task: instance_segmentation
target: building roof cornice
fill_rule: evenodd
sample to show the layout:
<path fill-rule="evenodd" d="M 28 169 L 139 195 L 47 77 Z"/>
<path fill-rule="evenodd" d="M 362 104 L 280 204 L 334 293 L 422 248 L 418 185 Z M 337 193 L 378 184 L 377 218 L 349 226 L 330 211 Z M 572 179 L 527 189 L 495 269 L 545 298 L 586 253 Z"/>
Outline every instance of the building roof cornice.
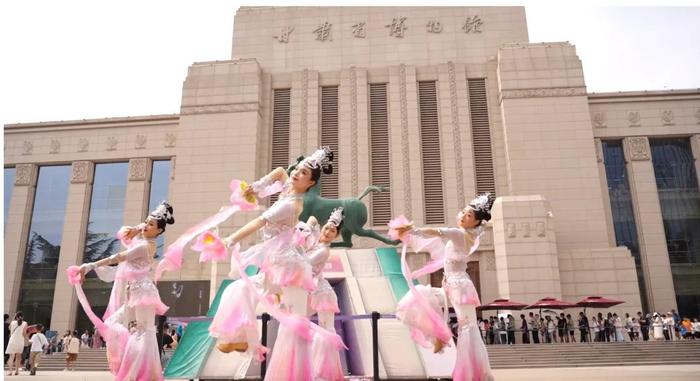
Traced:
<path fill-rule="evenodd" d="M 590 93 L 587 94 L 590 103 L 609 103 L 620 102 L 643 101 L 663 101 L 692 100 L 696 100 L 700 99 L 700 89 L 670 89 L 672 90 L 628 91 L 612 92 Z"/>
<path fill-rule="evenodd" d="M 104 129 L 113 128 L 136 127 L 152 125 L 162 125 L 177 124 L 180 118 L 180 114 L 162 114 L 158 115 L 134 116 L 90 119 L 53 121 L 24 123 L 6 124 L 4 127 L 4 134 L 11 134 L 31 132 L 64 131 L 86 129 Z"/>

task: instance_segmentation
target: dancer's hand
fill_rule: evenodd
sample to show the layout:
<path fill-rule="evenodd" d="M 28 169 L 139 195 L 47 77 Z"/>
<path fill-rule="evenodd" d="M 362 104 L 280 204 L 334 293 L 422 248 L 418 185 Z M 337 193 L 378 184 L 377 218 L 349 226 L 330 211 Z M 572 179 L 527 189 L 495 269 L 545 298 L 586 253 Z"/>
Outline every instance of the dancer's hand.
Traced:
<path fill-rule="evenodd" d="M 404 225 L 397 227 L 396 230 L 399 235 L 402 235 L 407 232 L 413 230 L 414 226 L 413 222 L 412 221 Z"/>
<path fill-rule="evenodd" d="M 234 240 L 232 236 L 231 236 L 224 238 L 222 241 L 224 245 L 228 248 L 230 248 L 235 245 L 236 242 Z"/>
<path fill-rule="evenodd" d="M 79 280 L 82 285 L 85 279 L 85 276 L 88 270 L 86 269 L 88 268 L 87 264 L 81 264 L 83 265 L 79 266 Z"/>

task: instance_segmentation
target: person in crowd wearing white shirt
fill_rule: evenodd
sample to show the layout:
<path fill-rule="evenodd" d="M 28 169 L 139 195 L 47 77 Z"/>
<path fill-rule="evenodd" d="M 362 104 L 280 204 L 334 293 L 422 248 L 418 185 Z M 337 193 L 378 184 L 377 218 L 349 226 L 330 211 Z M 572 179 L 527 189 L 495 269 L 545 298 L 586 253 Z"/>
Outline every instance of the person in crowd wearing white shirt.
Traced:
<path fill-rule="evenodd" d="M 80 340 L 78 337 L 78 333 L 76 329 L 72 334 L 67 340 L 67 345 L 66 350 L 67 354 L 66 359 L 66 367 L 64 371 L 72 370 L 73 372 L 75 369 L 75 362 L 77 361 L 78 355 L 80 348 Z"/>
<path fill-rule="evenodd" d="M 692 327 L 692 334 L 694 339 L 700 339 L 700 323 L 698 320 L 698 318 L 694 318 L 693 320 Z"/>
<path fill-rule="evenodd" d="M 624 342 L 623 330 L 624 326 L 623 325 L 622 320 L 616 313 L 614 314 L 613 315 L 613 322 L 615 333 L 615 341 L 620 342 Z"/>
<path fill-rule="evenodd" d="M 665 340 L 672 340 L 674 321 L 673 316 L 671 312 L 668 312 L 663 320 L 663 332 Z"/>
<path fill-rule="evenodd" d="M 630 332 L 630 336 L 632 341 L 640 341 L 640 335 L 641 325 L 639 321 L 638 322 L 636 318 L 632 318 L 632 320 Z"/>
<path fill-rule="evenodd" d="M 663 340 L 665 335 L 663 320 L 661 316 L 657 313 L 655 312 L 653 316 L 652 327 L 653 325 L 653 339 L 656 340 Z"/>
<path fill-rule="evenodd" d="M 36 373 L 42 353 L 49 344 L 44 334 L 44 328 L 40 323 L 36 328 L 36 333 L 32 336 L 30 340 L 31 344 L 29 361 L 29 365 L 30 375 L 36 375 Z"/>

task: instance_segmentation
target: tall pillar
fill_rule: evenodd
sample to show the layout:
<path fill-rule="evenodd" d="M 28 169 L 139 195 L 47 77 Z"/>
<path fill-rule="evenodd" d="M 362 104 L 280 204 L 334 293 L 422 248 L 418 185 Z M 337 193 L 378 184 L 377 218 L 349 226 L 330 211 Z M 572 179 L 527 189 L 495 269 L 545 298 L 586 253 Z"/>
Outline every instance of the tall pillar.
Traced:
<path fill-rule="evenodd" d="M 38 171 L 36 164 L 17 164 L 16 173 L 12 198 L 10 203 L 4 239 L 4 266 L 5 272 L 4 311 L 11 315 L 16 310 L 26 248 L 27 239 L 36 188 Z"/>
<path fill-rule="evenodd" d="M 389 67 L 389 84 L 388 95 L 389 111 L 389 129 L 391 172 L 391 185 L 392 211 L 393 215 L 403 214 L 420 224 L 424 222 L 422 179 L 420 141 L 420 135 L 418 122 L 416 68 L 412 66 L 401 64 L 397 66 Z"/>
<path fill-rule="evenodd" d="M 649 308 L 654 311 L 665 312 L 676 308 L 676 300 L 660 205 L 649 144 L 648 137 L 629 137 L 623 139 L 625 157 L 633 201 L 635 218 L 639 239 L 641 262 L 645 280 L 649 304 Z"/>
<path fill-rule="evenodd" d="M 89 161 L 78 161 L 72 163 L 72 169 L 71 178 L 66 206 L 58 268 L 54 293 L 54 301 L 52 309 L 51 329 L 60 332 L 74 328 L 75 324 L 77 308 L 77 298 L 73 287 L 68 283 L 65 269 L 72 265 L 82 264 L 89 213 L 89 209 L 94 172 L 94 163 Z"/>
<path fill-rule="evenodd" d="M 339 173 L 339 194 L 343 197 L 356 197 L 364 187 L 370 184 L 369 159 L 370 155 L 369 144 L 367 70 L 352 67 L 348 69 L 341 70 L 341 75 L 339 91 L 339 136 L 342 153 L 337 159 L 342 169 Z M 369 207 L 370 196 L 362 200 Z"/>
<path fill-rule="evenodd" d="M 700 133 L 695 135 L 691 136 L 690 140 L 692 152 L 694 160 L 696 175 L 698 178 L 698 183 L 700 183 Z"/>
<path fill-rule="evenodd" d="M 128 182 L 127 186 L 123 218 L 123 225 L 135 225 L 142 222 L 147 212 L 149 200 L 152 163 L 150 159 L 146 158 L 138 158 L 129 160 Z"/>
<path fill-rule="evenodd" d="M 497 198 L 492 209 L 493 236 L 499 296 L 523 302 L 533 302 L 545 296 L 562 297 L 556 235 L 553 220 L 550 216 L 550 203 L 539 195 L 528 195 L 526 196 L 505 196 Z"/>
<path fill-rule="evenodd" d="M 292 79 L 290 121 L 290 162 L 294 160 L 301 155 L 305 156 L 314 151 L 318 148 L 319 136 L 318 118 L 319 102 L 319 72 L 305 69 L 292 74 Z"/>

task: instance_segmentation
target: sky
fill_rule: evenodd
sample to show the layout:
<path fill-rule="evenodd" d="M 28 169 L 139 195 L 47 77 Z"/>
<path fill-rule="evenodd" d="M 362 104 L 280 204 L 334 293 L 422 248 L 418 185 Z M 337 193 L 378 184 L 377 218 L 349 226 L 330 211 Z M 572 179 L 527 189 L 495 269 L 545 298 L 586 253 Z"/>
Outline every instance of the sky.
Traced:
<path fill-rule="evenodd" d="M 0 6 L 0 112 L 0 124 L 178 113 L 182 86 L 188 68 L 193 62 L 230 59 L 234 12 L 240 6 L 261 3 L 220 0 L 181 1 L 173 0 L 91 0 L 4 0 Z M 680 6 L 660 7 L 653 4 L 625 1 L 556 2 L 552 1 L 462 1 L 384 1 L 381 5 L 526 5 L 530 42 L 568 41 L 575 45 L 584 67 L 584 74 L 589 92 L 700 88 L 700 2 L 671 2 Z M 310 1 L 298 0 L 293 5 L 369 5 L 364 3 Z M 274 5 L 291 5 L 277 1 Z"/>

